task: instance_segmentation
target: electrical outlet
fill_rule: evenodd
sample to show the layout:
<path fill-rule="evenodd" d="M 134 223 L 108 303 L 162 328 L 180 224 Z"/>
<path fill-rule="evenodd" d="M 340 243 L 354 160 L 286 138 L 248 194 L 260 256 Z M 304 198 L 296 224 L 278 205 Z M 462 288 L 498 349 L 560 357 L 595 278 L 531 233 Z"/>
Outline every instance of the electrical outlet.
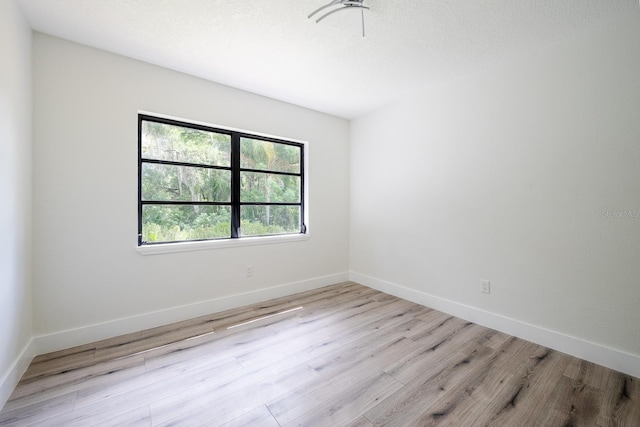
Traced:
<path fill-rule="evenodd" d="M 245 270 L 245 276 L 248 277 L 252 277 L 254 273 L 253 265 L 246 265 Z"/>
<path fill-rule="evenodd" d="M 486 293 L 489 294 L 490 292 L 490 281 L 488 280 L 481 280 L 481 289 L 480 289 L 482 293 Z"/>

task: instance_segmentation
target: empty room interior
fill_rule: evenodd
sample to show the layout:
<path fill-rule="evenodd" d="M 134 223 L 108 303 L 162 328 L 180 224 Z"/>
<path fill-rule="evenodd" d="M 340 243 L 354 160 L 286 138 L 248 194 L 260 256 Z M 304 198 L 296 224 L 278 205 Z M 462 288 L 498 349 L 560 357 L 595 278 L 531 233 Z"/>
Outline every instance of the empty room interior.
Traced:
<path fill-rule="evenodd" d="M 419 426 L 429 425 L 480 426 L 640 426 L 640 5 L 637 0 L 495 1 L 276 0 L 272 1 L 1 0 L 0 17 L 0 426 L 36 425 Z"/>

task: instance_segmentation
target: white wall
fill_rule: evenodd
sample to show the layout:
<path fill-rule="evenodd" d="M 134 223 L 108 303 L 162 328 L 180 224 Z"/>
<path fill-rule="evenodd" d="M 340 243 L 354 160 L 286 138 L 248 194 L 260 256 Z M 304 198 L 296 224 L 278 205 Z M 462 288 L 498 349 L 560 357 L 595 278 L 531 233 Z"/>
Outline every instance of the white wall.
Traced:
<path fill-rule="evenodd" d="M 535 52 L 529 52 L 476 73 L 444 83 L 386 109 L 354 121 L 351 130 L 351 277 L 367 284 L 433 304 L 494 327 L 498 327 L 640 376 L 640 8 L 638 14 Z M 491 294 L 480 294 L 480 279 L 491 279 Z"/>
<path fill-rule="evenodd" d="M 25 22 L 17 5 L 13 0 L 0 2 L 0 216 L 0 409 L 32 357 L 30 348 L 32 320 L 30 272 L 31 266 L 31 61 L 31 30 Z"/>
<path fill-rule="evenodd" d="M 34 260 L 34 327 L 39 353 L 208 312 L 347 279 L 348 275 L 348 121 L 336 118 L 112 54 L 36 33 L 34 37 Z M 137 212 L 137 110 L 153 112 L 309 142 L 310 240 L 300 242 L 145 256 L 136 252 Z M 254 277 L 243 277 L 246 264 L 254 265 Z"/>

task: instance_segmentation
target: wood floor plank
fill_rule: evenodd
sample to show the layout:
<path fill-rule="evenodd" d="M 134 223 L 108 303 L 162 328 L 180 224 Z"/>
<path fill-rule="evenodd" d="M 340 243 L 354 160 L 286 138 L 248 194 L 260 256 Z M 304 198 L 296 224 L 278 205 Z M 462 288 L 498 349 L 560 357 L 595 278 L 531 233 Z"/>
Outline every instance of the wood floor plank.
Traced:
<path fill-rule="evenodd" d="M 358 384 L 370 383 L 375 380 L 381 378 L 384 373 L 382 372 L 373 370 L 368 367 L 357 366 L 349 375 L 342 375 L 321 377 L 312 381 L 304 387 L 299 388 L 293 391 L 291 395 L 281 397 L 270 402 L 266 405 L 272 414 L 281 425 L 289 423 L 302 416 L 313 411 L 317 408 L 326 405 L 334 399 L 337 393 L 349 389 L 354 386 L 354 381 Z"/>
<path fill-rule="evenodd" d="M 186 369 L 193 368 L 193 365 L 206 364 L 211 364 L 226 360 L 230 358 L 234 358 L 234 352 L 232 348 L 238 341 L 238 337 L 228 336 L 226 337 L 218 337 L 215 339 L 210 339 L 197 346 L 182 349 L 178 348 L 174 351 L 170 351 L 162 354 L 144 354 L 145 364 L 147 370 L 152 370 L 164 367 L 169 367 L 173 369 Z"/>
<path fill-rule="evenodd" d="M 364 416 L 360 417 L 354 421 L 348 424 L 346 427 L 375 427 L 375 425 L 369 420 Z"/>
<path fill-rule="evenodd" d="M 346 282 L 108 339 L 44 355 L 36 356 L 0 414 L 0 426 L 252 426 L 279 427 L 292 425 L 370 427 L 375 426 L 488 426 L 513 427 L 623 426 L 640 427 L 640 379 L 611 370 L 351 282 Z"/>
<path fill-rule="evenodd" d="M 347 302 L 352 299 L 361 299 L 375 294 L 375 291 L 352 282 L 346 282 L 337 286 L 335 285 L 321 288 L 300 293 L 290 297 L 279 298 L 252 305 L 252 309 L 259 315 L 271 314 L 293 308 L 299 306 L 304 306 L 310 309 L 325 307 L 329 304 L 337 302 Z"/>
<path fill-rule="evenodd" d="M 42 389 L 20 397 L 18 397 L 20 390 L 16 389 L 19 393 L 15 393 L 5 406 L 4 410 L 7 411 L 32 405 L 40 404 L 60 396 L 67 395 L 73 392 L 83 391 L 97 386 L 101 386 L 112 383 L 126 383 L 130 379 L 144 374 L 146 370 L 143 364 L 136 364 L 129 367 L 112 371 L 108 371 L 107 375 L 86 376 L 77 381 L 66 383 L 55 384 L 50 386 L 45 384 Z M 31 389 L 36 389 L 32 386 Z"/>
<path fill-rule="evenodd" d="M 114 417 L 96 420 L 88 420 L 88 424 L 86 423 L 78 424 L 78 427 L 84 427 L 88 425 L 98 425 L 101 427 L 120 427 L 124 426 L 131 427 L 149 427 L 153 424 L 151 422 L 150 409 L 148 405 L 143 406 L 135 409 Z M 72 427 L 72 425 L 68 425 L 68 427 Z"/>
<path fill-rule="evenodd" d="M 485 410 L 475 416 L 477 425 L 492 425 L 496 426 L 509 425 L 534 425 L 540 414 L 549 410 L 549 398 L 557 380 L 566 368 L 568 360 L 563 354 L 540 347 L 526 360 L 521 363 L 520 370 L 512 371 L 512 377 L 505 379 L 500 388 L 493 393 L 490 400 L 482 399 L 487 394 L 481 389 L 471 395 L 475 400 L 483 403 Z M 453 412 L 449 420 L 454 420 L 459 417 Z M 495 363 L 492 365 L 503 370 L 503 366 L 499 363 Z M 510 346 L 517 351 L 522 348 Z M 498 362 L 502 358 L 496 358 Z"/>
<path fill-rule="evenodd" d="M 109 414 L 125 412 L 136 408 L 143 403 L 147 403 L 170 396 L 185 389 L 189 389 L 194 385 L 217 379 L 224 374 L 230 375 L 238 370 L 232 364 L 233 372 L 229 372 L 229 363 L 219 363 L 189 372 L 184 373 L 178 372 L 168 376 L 157 376 L 152 373 L 149 377 L 133 378 L 121 384 L 116 384 L 111 387 L 98 387 L 80 392 L 75 405 L 73 422 L 81 423 L 97 417 L 105 417 Z"/>
<path fill-rule="evenodd" d="M 33 368 L 44 362 L 48 362 L 61 358 L 74 357 L 75 355 L 96 349 L 96 342 L 92 342 L 94 343 L 90 343 L 57 351 L 35 356 L 30 365 L 29 368 Z"/>
<path fill-rule="evenodd" d="M 459 352 L 464 352 L 466 346 L 470 344 L 474 347 L 476 343 L 471 339 L 477 335 L 477 330 L 466 322 L 459 321 L 457 322 L 446 322 L 437 331 L 432 329 L 433 333 L 425 335 L 420 335 L 419 341 L 414 341 L 417 345 L 414 351 L 407 352 L 391 364 L 385 368 L 385 371 L 397 379 L 405 383 L 412 381 L 416 377 L 424 375 L 424 373 L 432 371 L 434 367 L 439 366 L 438 361 L 442 359 L 446 360 L 449 355 L 454 355 Z"/>
<path fill-rule="evenodd" d="M 511 387 L 515 381 L 514 375 L 503 370 L 496 366 L 487 366 L 488 371 L 487 374 L 481 382 L 474 388 L 466 387 L 467 383 L 466 380 L 464 390 L 468 394 L 467 398 L 460 401 L 443 416 L 433 419 L 434 424 L 445 425 L 457 424 L 471 427 L 478 426 L 486 426 L 504 406 L 504 401 L 499 397 L 506 394 L 509 395 Z M 446 395 L 443 399 L 447 399 Z"/>
<path fill-rule="evenodd" d="M 320 330 L 322 328 L 336 334 L 343 330 L 359 324 L 362 319 L 361 315 L 368 316 L 372 316 L 384 310 L 391 302 L 380 303 L 370 298 L 358 298 L 350 301 L 346 304 L 341 304 L 331 309 L 324 307 L 305 307 L 304 311 L 298 314 L 302 320 L 302 324 Z"/>
<path fill-rule="evenodd" d="M 402 388 L 403 384 L 383 372 L 367 381 L 358 382 L 347 388 L 336 392 L 332 398 L 308 411 L 303 407 L 299 407 L 295 414 L 301 413 L 298 417 L 291 421 L 287 421 L 274 414 L 275 418 L 282 427 L 291 426 L 317 426 L 322 425 L 341 426 L 346 425 L 356 420 L 362 414 L 382 400 Z"/>
<path fill-rule="evenodd" d="M 584 384 L 577 385 L 575 381 L 567 377 L 562 377 L 558 382 L 551 395 L 545 408 L 551 410 L 555 413 L 564 425 L 596 425 L 600 410 L 600 404 L 602 397 L 600 390 Z"/>
<path fill-rule="evenodd" d="M 433 366 L 420 373 L 416 373 L 413 379 L 407 382 L 404 387 L 365 413 L 367 418 L 377 425 L 406 426 L 419 419 L 432 406 L 451 390 L 455 389 L 460 386 L 461 381 L 472 372 L 486 368 L 485 360 L 492 356 L 491 352 L 481 344 L 477 344 L 475 348 L 467 348 L 467 352 L 451 352 L 443 354 L 443 358 L 433 360 Z"/>
<path fill-rule="evenodd" d="M 223 424 L 223 427 L 280 427 L 280 426 L 275 419 L 264 405 L 262 405 L 257 408 L 227 423 Z"/>
<path fill-rule="evenodd" d="M 121 371 L 127 370 L 131 368 L 144 365 L 144 358 L 140 356 L 116 359 L 89 366 L 83 366 L 78 369 L 72 369 L 41 378 L 37 381 L 20 382 L 10 397 L 10 401 L 15 400 L 47 390 L 54 388 L 67 387 L 71 389 L 76 389 L 90 379 L 107 379 Z"/>
<path fill-rule="evenodd" d="M 223 384 L 211 393 L 191 392 L 181 393 L 151 404 L 151 411 L 154 425 L 172 425 L 186 423 L 193 419 L 204 420 L 208 426 L 217 426 L 233 420 L 248 413 L 265 404 L 269 400 L 277 399 L 285 395 L 317 378 L 318 374 L 306 364 L 302 364 L 274 373 L 262 369 L 260 381 L 256 381 L 258 374 L 235 379 L 234 384 Z"/>
<path fill-rule="evenodd" d="M 625 425 L 626 420 L 640 420 L 640 380 L 636 378 L 613 371 L 610 371 L 609 380 L 602 386 L 602 400 L 598 420 L 601 425 Z"/>
<path fill-rule="evenodd" d="M 97 415 L 96 417 L 79 418 L 72 413 L 68 413 L 61 416 L 54 417 L 28 426 L 31 427 L 56 427 L 60 426 L 69 427 L 85 427 L 89 426 L 112 427 L 120 427 L 124 426 L 131 427 L 148 427 L 152 426 L 149 407 L 147 404 L 142 406 L 119 414 L 109 412 Z"/>
<path fill-rule="evenodd" d="M 480 418 L 487 425 L 499 426 L 512 424 L 517 425 L 534 425 L 540 414 L 550 408 L 554 388 L 569 362 L 569 358 L 561 353 L 552 351 L 540 346 L 533 354 L 520 365 L 520 369 L 513 372 L 513 378 L 507 381 L 499 393 L 495 393 L 491 403 L 492 409 L 485 418 Z M 496 362 L 495 366 L 503 368 L 500 364 Z"/>
<path fill-rule="evenodd" d="M 265 347 L 255 348 L 236 353 L 235 358 L 245 367 L 256 367 L 272 365 L 278 363 L 282 363 L 289 360 L 292 365 L 302 360 L 308 360 L 319 357 L 331 351 L 337 350 L 342 344 L 335 338 L 325 337 L 318 336 L 310 340 L 300 337 L 289 342 L 282 343 L 276 347 Z M 277 347 L 277 351 L 273 350 Z"/>
<path fill-rule="evenodd" d="M 39 405 L 31 405 L 9 411 L 4 411 L 0 413 L 0 426 L 23 426 L 43 420 L 55 417 L 60 414 L 69 413 L 73 412 L 73 406 L 77 392 L 73 392 L 66 395 L 53 398 Z"/>
<path fill-rule="evenodd" d="M 104 389 L 100 388 L 86 391 L 87 394 L 79 393 L 74 412 L 78 413 L 82 418 L 89 418 L 113 410 L 118 410 L 133 404 L 137 405 L 141 402 L 151 403 L 191 391 L 195 393 L 201 390 L 206 390 L 214 388 L 221 382 L 228 378 L 233 378 L 242 371 L 235 364 L 229 363 L 219 363 L 187 373 L 171 375 L 167 378 L 153 376 L 137 381 L 128 381 L 129 388 L 118 387 L 115 391 L 109 388 Z"/>
<path fill-rule="evenodd" d="M 322 375 L 337 375 L 353 369 L 356 365 L 363 366 L 368 366 L 372 369 L 377 369 L 382 370 L 391 363 L 399 358 L 404 354 L 416 350 L 418 346 L 415 342 L 404 337 L 400 331 L 391 329 L 382 334 L 376 336 L 376 341 L 372 342 L 371 337 L 367 336 L 348 344 L 344 345 L 338 349 L 316 358 L 308 361 L 307 363 Z"/>
<path fill-rule="evenodd" d="M 128 378 L 127 381 L 120 381 L 107 384 L 101 384 L 81 390 L 78 394 L 75 409 L 87 407 L 95 404 L 99 405 L 104 402 L 110 403 L 110 399 L 117 399 L 121 401 L 127 401 L 131 399 L 142 400 L 145 395 L 151 395 L 155 398 L 159 398 L 162 394 L 153 392 L 160 386 L 172 386 L 176 382 L 189 384 L 189 381 L 223 372 L 227 374 L 236 372 L 242 369 L 241 365 L 234 358 L 202 362 L 195 362 L 178 369 L 172 365 L 165 365 Z M 178 391 L 180 386 L 178 384 L 165 392 L 172 394 Z"/>
<path fill-rule="evenodd" d="M 159 330 L 155 330 L 152 335 L 137 338 L 129 342 L 119 343 L 96 348 L 95 357 L 98 360 L 103 360 L 131 355 L 177 342 L 189 342 L 187 339 L 215 332 L 210 324 L 206 323 L 198 323 L 198 324 L 181 327 L 175 330 L 168 331 L 166 327 Z"/>
<path fill-rule="evenodd" d="M 43 362 L 32 362 L 22 378 L 23 383 L 35 380 L 67 371 L 70 369 L 78 369 L 79 367 L 95 365 L 95 348 L 90 348 L 85 350 L 66 354 L 63 351 L 60 356 L 53 357 L 48 359 Z"/>
<path fill-rule="evenodd" d="M 489 333 L 487 342 L 483 343 L 488 347 L 494 350 L 498 348 L 511 338 L 510 336 L 504 333 L 492 330 L 488 330 Z"/>

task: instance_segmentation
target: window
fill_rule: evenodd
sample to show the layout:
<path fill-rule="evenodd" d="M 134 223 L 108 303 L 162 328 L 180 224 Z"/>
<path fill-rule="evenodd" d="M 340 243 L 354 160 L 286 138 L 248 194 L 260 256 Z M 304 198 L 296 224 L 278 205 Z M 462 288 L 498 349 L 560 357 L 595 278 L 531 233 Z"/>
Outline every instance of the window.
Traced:
<path fill-rule="evenodd" d="M 262 236 L 288 234 L 305 234 L 304 213 L 304 146 L 300 143 L 140 114 L 138 134 L 138 245 L 219 239 L 237 239 L 247 236 Z"/>

